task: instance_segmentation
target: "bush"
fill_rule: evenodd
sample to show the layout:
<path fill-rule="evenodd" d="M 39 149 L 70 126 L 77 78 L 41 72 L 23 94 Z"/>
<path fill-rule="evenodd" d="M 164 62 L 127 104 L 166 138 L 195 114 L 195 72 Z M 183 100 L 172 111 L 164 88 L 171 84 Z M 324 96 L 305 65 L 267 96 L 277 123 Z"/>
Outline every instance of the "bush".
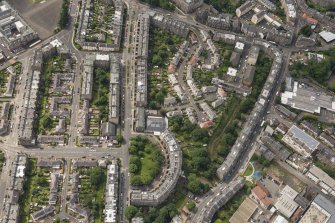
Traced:
<path fill-rule="evenodd" d="M 302 27 L 299 33 L 307 37 L 311 36 L 313 32 L 313 31 L 310 25 L 306 25 Z"/>

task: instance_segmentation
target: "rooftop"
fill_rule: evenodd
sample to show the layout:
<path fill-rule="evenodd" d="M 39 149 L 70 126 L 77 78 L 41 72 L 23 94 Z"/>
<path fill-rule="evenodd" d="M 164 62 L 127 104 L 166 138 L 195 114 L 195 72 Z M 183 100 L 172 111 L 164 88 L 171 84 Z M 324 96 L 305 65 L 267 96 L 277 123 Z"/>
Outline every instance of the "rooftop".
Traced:
<path fill-rule="evenodd" d="M 255 202 L 248 197 L 246 197 L 246 198 L 233 215 L 229 220 L 230 223 L 247 223 L 256 210 L 257 210 L 258 206 Z"/>
<path fill-rule="evenodd" d="M 309 150 L 313 151 L 312 152 L 317 148 L 320 143 L 311 136 L 296 126 L 294 124 L 289 130 L 287 134 L 292 134 L 294 138 L 298 139 L 301 142 L 307 146 Z"/>

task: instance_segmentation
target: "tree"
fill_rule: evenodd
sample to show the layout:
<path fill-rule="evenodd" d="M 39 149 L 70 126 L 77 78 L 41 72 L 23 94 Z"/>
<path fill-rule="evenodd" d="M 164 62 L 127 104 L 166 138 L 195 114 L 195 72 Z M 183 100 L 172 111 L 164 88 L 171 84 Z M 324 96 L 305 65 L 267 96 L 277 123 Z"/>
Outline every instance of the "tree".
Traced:
<path fill-rule="evenodd" d="M 130 173 L 134 173 L 134 174 L 138 172 L 139 170 L 138 166 L 135 164 L 133 163 L 129 165 L 129 171 Z"/>
<path fill-rule="evenodd" d="M 192 201 L 191 201 L 187 204 L 187 208 L 191 211 L 193 211 L 196 206 L 194 202 Z"/>
<path fill-rule="evenodd" d="M 103 183 L 105 179 L 105 175 L 102 169 L 101 169 L 97 167 L 95 168 L 93 168 L 90 175 L 91 184 L 97 188 L 97 187 Z"/>
<path fill-rule="evenodd" d="M 203 193 L 208 186 L 208 185 L 206 186 L 197 178 L 195 174 L 190 174 L 190 176 L 188 178 L 187 188 L 193 193 L 198 195 L 203 194 Z"/>
<path fill-rule="evenodd" d="M 68 14 L 69 8 L 69 0 L 63 0 L 63 2 L 61 12 L 60 18 L 58 23 L 60 28 L 62 29 L 65 28 L 68 23 L 69 19 L 69 12 Z"/>
<path fill-rule="evenodd" d="M 135 218 L 135 216 L 138 212 L 139 211 L 137 207 L 131 205 L 127 207 L 125 211 L 125 214 L 126 218 L 130 221 L 134 216 Z"/>
<path fill-rule="evenodd" d="M 307 37 L 312 36 L 310 35 L 314 32 L 313 31 L 310 25 L 306 24 L 308 25 L 303 26 L 300 31 L 300 35 L 301 34 Z"/>
<path fill-rule="evenodd" d="M 41 124 L 44 128 L 48 129 L 52 128 L 53 121 L 51 117 L 47 115 L 46 115 L 42 117 L 41 120 Z"/>
<path fill-rule="evenodd" d="M 194 141 L 196 141 L 206 143 L 208 142 L 209 135 L 207 129 L 203 128 L 198 128 L 194 129 L 191 133 L 191 136 Z"/>
<path fill-rule="evenodd" d="M 123 137 L 119 132 L 116 137 L 116 140 L 119 141 L 117 142 L 121 144 L 123 140 Z"/>
<path fill-rule="evenodd" d="M 136 176 L 131 176 L 130 183 L 131 181 L 131 185 L 135 186 L 139 186 L 143 185 L 142 180 L 140 176 L 134 175 Z"/>

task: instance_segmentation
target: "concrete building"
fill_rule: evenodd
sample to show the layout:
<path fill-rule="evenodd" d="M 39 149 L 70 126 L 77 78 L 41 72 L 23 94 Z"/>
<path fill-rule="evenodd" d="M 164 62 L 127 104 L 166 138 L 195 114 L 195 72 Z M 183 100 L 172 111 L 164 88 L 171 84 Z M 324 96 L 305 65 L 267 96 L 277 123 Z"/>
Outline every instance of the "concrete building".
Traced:
<path fill-rule="evenodd" d="M 261 11 L 257 13 L 252 16 L 251 21 L 255 24 L 257 24 L 263 20 L 266 14 L 266 11 Z"/>
<path fill-rule="evenodd" d="M 191 13 L 201 6 L 203 4 L 203 0 L 171 0 L 175 5 L 185 13 Z"/>
<path fill-rule="evenodd" d="M 5 94 L 4 92 L 3 96 L 8 97 L 13 97 L 14 90 L 16 78 L 16 74 L 10 74 L 7 80 L 6 89 Z"/>
<path fill-rule="evenodd" d="M 252 217 L 258 208 L 258 206 L 253 200 L 248 197 L 246 197 L 242 204 L 239 207 L 235 212 L 231 218 L 229 220 L 230 223 L 245 223 L 249 222 L 252 218 Z"/>
<path fill-rule="evenodd" d="M 246 1 L 245 3 L 240 6 L 240 7 L 236 9 L 236 16 L 239 17 L 243 16 L 244 15 L 250 11 L 254 6 L 254 3 L 251 1 Z"/>
<path fill-rule="evenodd" d="M 50 175 L 51 180 L 50 183 L 50 190 L 49 201 L 49 205 L 56 205 L 57 201 L 58 184 L 58 176 L 59 178 L 58 174 L 52 173 Z"/>
<path fill-rule="evenodd" d="M 110 56 L 110 74 L 109 101 L 109 119 L 112 123 L 117 124 L 119 123 L 120 111 L 120 89 L 121 69 L 120 56 L 115 54 L 111 55 Z"/>
<path fill-rule="evenodd" d="M 297 126 L 293 125 L 282 139 L 282 141 L 298 153 L 304 156 L 306 156 L 310 157 L 313 152 L 317 149 L 320 143 L 311 136 L 299 128 Z"/>
<path fill-rule="evenodd" d="M 99 141 L 98 137 L 94 136 L 80 136 L 79 139 L 79 144 L 84 145 L 88 145 L 97 146 L 99 145 Z"/>
<path fill-rule="evenodd" d="M 194 79 L 189 79 L 191 80 L 187 80 L 187 84 L 189 87 L 193 96 L 196 98 L 201 98 L 202 96 L 202 94 L 200 90 L 196 85 L 193 80 Z"/>
<path fill-rule="evenodd" d="M 5 202 L 3 208 L 2 222 L 15 223 L 19 222 L 20 218 L 20 214 L 19 197 L 23 192 L 23 188 L 25 180 L 25 170 L 27 162 L 27 158 L 26 155 L 24 155 L 20 154 L 15 157 L 10 170 L 14 173 L 10 175 L 8 180 L 9 184 L 7 184 L 6 193 L 6 197 L 9 199 L 6 199 L 6 204 Z"/>
<path fill-rule="evenodd" d="M 72 165 L 73 169 L 77 169 L 79 167 L 90 168 L 98 166 L 98 162 L 95 160 L 87 160 L 75 159 L 77 160 L 72 160 Z"/>
<path fill-rule="evenodd" d="M 325 194 L 329 194 L 333 196 L 335 196 L 335 180 L 322 170 L 314 165 L 306 172 L 306 176 L 308 177 L 322 188 L 322 190 Z"/>
<path fill-rule="evenodd" d="M 258 183 L 256 187 L 254 187 L 251 191 L 252 198 L 260 205 L 265 209 L 267 209 L 273 203 L 269 196 L 270 194 L 269 192 L 262 184 Z"/>
<path fill-rule="evenodd" d="M 227 14 L 221 14 L 217 16 L 208 15 L 207 20 L 207 26 L 217 29 L 226 30 L 230 30 L 231 26 L 232 26 L 231 22 L 231 15 Z"/>
<path fill-rule="evenodd" d="M 190 31 L 190 26 L 186 23 L 183 22 L 179 20 L 177 20 L 171 17 L 162 15 L 157 13 L 151 17 L 152 24 L 155 26 L 156 26 L 164 31 L 170 32 L 185 38 L 187 37 Z M 193 0 L 185 0 L 186 1 L 191 1 Z M 180 1 L 184 1 L 184 0 L 180 0 Z M 194 0 L 193 1 L 197 1 L 198 0 Z"/>
<path fill-rule="evenodd" d="M 162 117 L 158 116 L 147 116 L 146 121 L 146 131 L 155 133 L 155 135 L 158 135 L 163 132 L 168 128 L 168 122 L 167 118 Z"/>
<path fill-rule="evenodd" d="M 330 223 L 335 222 L 335 204 L 324 196 L 320 194 L 318 194 L 314 199 L 308 210 L 304 213 L 303 217 L 300 219 L 299 223 L 311 223 L 309 222 L 318 223 Z"/>
<path fill-rule="evenodd" d="M 215 213 L 233 197 L 244 185 L 245 183 L 245 179 L 241 177 L 240 177 L 227 184 L 221 184 L 216 192 L 217 192 L 216 196 L 213 196 L 211 200 L 207 203 L 204 209 L 196 212 L 196 214 L 192 217 L 191 222 L 211 222 L 212 219 Z"/>
<path fill-rule="evenodd" d="M 192 124 L 196 124 L 197 122 L 197 117 L 196 117 L 194 109 L 191 107 L 187 107 L 185 111 L 186 111 L 186 115 L 187 115 L 189 120 Z"/>
<path fill-rule="evenodd" d="M 243 76 L 242 81 L 243 85 L 250 87 L 251 87 L 255 73 L 256 69 L 256 67 L 251 65 L 246 65 L 245 69 L 243 71 Z"/>
<path fill-rule="evenodd" d="M 40 144 L 52 144 L 65 145 L 65 139 L 64 135 L 38 135 L 37 139 L 37 143 Z"/>
<path fill-rule="evenodd" d="M 31 65 L 32 69 L 31 68 L 31 73 L 28 73 L 25 89 L 26 89 L 23 98 L 23 107 L 21 111 L 21 118 L 19 124 L 18 138 L 20 144 L 26 146 L 35 144 L 34 134 L 33 130 L 35 119 L 35 111 L 37 103 L 38 92 L 39 86 L 40 76 L 43 64 L 43 55 L 41 50 L 36 50 L 32 59 Z"/>
<path fill-rule="evenodd" d="M 76 42 L 81 45 L 84 50 L 93 51 L 118 51 L 120 50 L 122 31 L 123 25 L 124 9 L 123 0 L 111 0 L 105 3 L 105 7 L 111 7 L 108 5 L 112 4 L 115 10 L 114 13 L 111 24 L 110 23 L 111 29 L 107 32 L 111 34 L 111 38 L 113 43 L 112 44 L 101 42 L 92 42 L 87 40 L 89 20 L 92 15 L 93 6 L 94 2 L 90 0 L 84 0 L 81 5 L 82 5 L 76 38 Z"/>
<path fill-rule="evenodd" d="M 3 42 L 5 42 L 9 49 L 13 51 L 19 50 L 26 47 L 34 41 L 38 39 L 38 34 L 34 31 L 28 25 L 22 18 L 17 11 L 12 8 L 5 0 L 0 3 L 0 33 L 2 34 L 0 38 Z"/>
<path fill-rule="evenodd" d="M 257 62 L 260 50 L 261 49 L 257 46 L 252 46 L 249 51 L 248 59 L 247 60 L 247 64 L 250 65 L 255 66 Z"/>
<path fill-rule="evenodd" d="M 266 37 L 266 40 L 269 41 L 275 42 L 279 44 L 280 45 L 284 46 L 288 46 L 292 43 L 293 39 L 293 31 L 289 30 L 278 30 L 275 28 L 271 28 L 273 29 L 268 30 Z"/>
<path fill-rule="evenodd" d="M 300 206 L 293 200 L 297 197 L 298 193 L 293 189 L 287 185 L 286 185 L 281 192 L 281 196 L 279 197 L 277 201 L 274 205 L 278 211 L 284 215 L 285 217 L 290 218 L 297 209 Z"/>
<path fill-rule="evenodd" d="M 116 135 L 116 128 L 115 124 L 114 124 L 110 122 L 105 122 L 103 123 L 102 123 L 100 131 L 100 135 L 103 137 L 115 137 Z"/>
<path fill-rule="evenodd" d="M 296 109 L 306 111 L 306 112 L 320 114 L 322 108 L 332 112 L 335 112 L 335 101 L 333 96 L 328 95 L 324 92 L 317 91 L 312 88 L 294 81 L 292 90 L 286 89 L 281 95 L 281 103 L 289 106 Z"/>
<path fill-rule="evenodd" d="M 314 125 L 306 120 L 305 120 L 300 123 L 300 124 L 302 128 L 315 137 L 317 137 L 321 134 L 322 130 L 318 127 Z"/>
<path fill-rule="evenodd" d="M 225 100 L 226 99 L 219 98 L 218 99 L 212 102 L 211 105 L 215 110 L 217 108 L 224 104 Z"/>
<path fill-rule="evenodd" d="M 230 62 L 233 67 L 237 67 L 240 61 L 241 55 L 242 54 L 234 51 L 233 51 L 230 58 Z"/>
<path fill-rule="evenodd" d="M 284 9 L 286 16 L 286 21 L 292 25 L 294 25 L 296 21 L 297 15 L 296 8 L 294 2 L 291 0 L 282 0 L 280 1 Z"/>
<path fill-rule="evenodd" d="M 10 119 L 9 121 L 10 109 L 11 106 L 9 102 L 3 102 L 1 105 L 0 123 L 0 135 L 4 135 L 5 134 L 8 132 L 9 125 Z"/>
<path fill-rule="evenodd" d="M 247 23 L 243 22 L 241 26 L 241 30 L 240 31 L 246 35 L 248 37 L 256 37 L 257 33 L 257 29 L 255 25 L 251 25 Z"/>
<path fill-rule="evenodd" d="M 324 132 L 319 136 L 319 139 L 323 142 L 328 146 L 332 148 L 335 148 L 335 138 L 329 135 Z"/>
<path fill-rule="evenodd" d="M 38 159 L 37 166 L 38 167 L 45 167 L 55 169 L 60 169 L 63 164 L 63 161 L 58 159 L 54 160 Z"/>
<path fill-rule="evenodd" d="M 181 149 L 176 139 L 172 133 L 167 130 L 161 134 L 160 138 L 162 142 L 165 146 L 167 151 L 169 163 L 167 164 L 169 165 L 167 171 L 161 184 L 152 191 L 147 191 L 133 190 L 131 193 L 131 203 L 135 205 L 156 206 L 160 204 L 166 200 L 168 196 L 172 193 L 176 185 L 180 175 L 182 171 L 181 169 L 182 165 L 182 154 Z"/>
<path fill-rule="evenodd" d="M 117 214 L 118 212 L 119 186 L 118 184 L 119 180 L 119 168 L 114 159 L 113 163 L 108 165 L 107 168 L 107 180 L 106 185 L 105 206 L 105 210 L 104 208 L 105 217 L 104 222 L 107 223 L 114 223 L 118 222 Z"/>
<path fill-rule="evenodd" d="M 144 131 L 146 127 L 146 120 L 145 111 L 144 107 L 137 107 L 136 109 L 136 113 L 135 130 L 137 132 L 144 132 Z"/>
<path fill-rule="evenodd" d="M 31 219 L 32 217 L 33 222 L 37 222 L 49 215 L 53 213 L 55 210 L 55 208 L 51 206 L 46 206 L 48 207 L 42 208 L 42 209 L 31 214 Z"/>
<path fill-rule="evenodd" d="M 209 105 L 205 102 L 203 102 L 199 104 L 200 107 L 206 114 L 211 121 L 216 118 L 216 112 L 211 109 Z"/>
<path fill-rule="evenodd" d="M 257 0 L 257 2 L 258 2 L 264 6 L 266 8 L 271 11 L 275 11 L 277 7 L 276 6 L 274 3 L 268 0 Z"/>

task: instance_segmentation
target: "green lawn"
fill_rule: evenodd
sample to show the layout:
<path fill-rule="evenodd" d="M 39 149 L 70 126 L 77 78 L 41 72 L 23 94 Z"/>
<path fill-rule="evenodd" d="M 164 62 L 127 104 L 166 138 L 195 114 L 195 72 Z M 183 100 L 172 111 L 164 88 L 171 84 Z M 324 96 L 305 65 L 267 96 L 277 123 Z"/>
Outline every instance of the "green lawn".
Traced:
<path fill-rule="evenodd" d="M 246 170 L 245 171 L 243 175 L 246 176 L 250 176 L 253 172 L 253 168 L 252 164 L 249 163 Z"/>

